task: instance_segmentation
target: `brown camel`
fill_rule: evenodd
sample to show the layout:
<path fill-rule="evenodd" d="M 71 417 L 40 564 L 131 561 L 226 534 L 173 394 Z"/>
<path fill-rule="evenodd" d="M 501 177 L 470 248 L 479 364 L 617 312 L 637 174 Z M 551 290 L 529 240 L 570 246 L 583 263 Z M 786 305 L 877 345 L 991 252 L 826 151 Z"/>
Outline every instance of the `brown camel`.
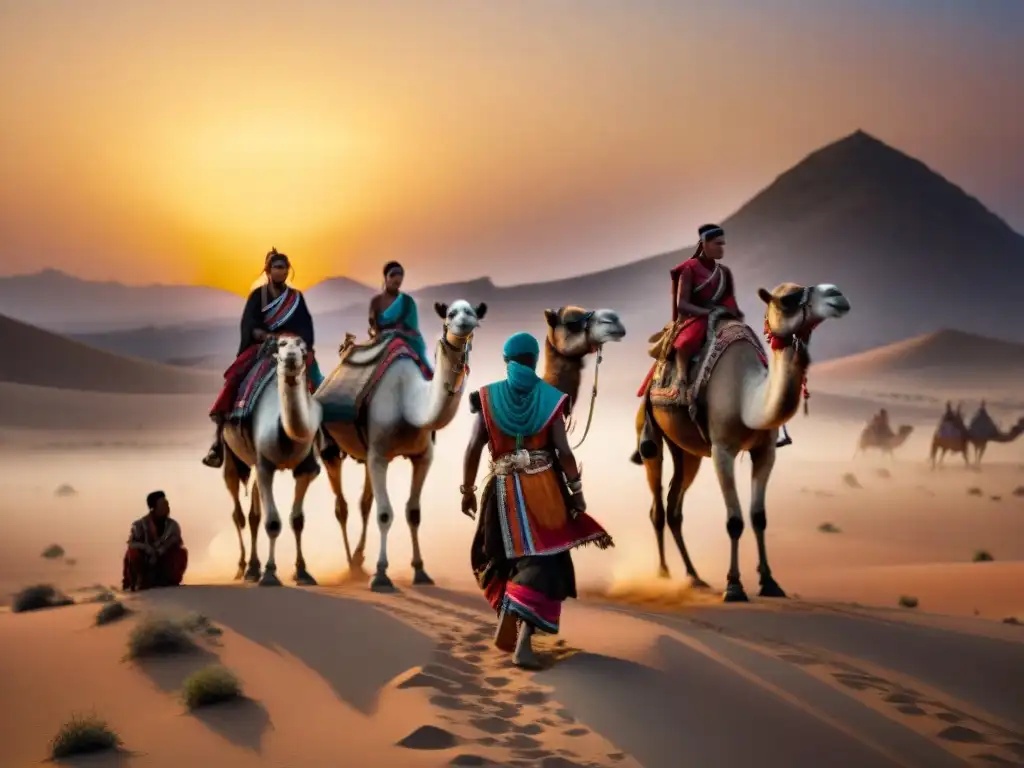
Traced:
<path fill-rule="evenodd" d="M 979 467 L 989 442 L 1002 443 L 1008 443 L 1017 439 L 1024 431 L 1024 417 L 1020 418 L 1016 424 L 1007 432 L 1001 431 L 988 413 L 984 401 L 982 401 L 978 410 L 968 426 L 968 441 L 974 450 L 974 465 Z"/>
<path fill-rule="evenodd" d="M 602 348 L 605 343 L 619 341 L 627 334 L 617 312 L 609 309 L 601 309 L 590 311 L 574 306 L 568 306 L 558 309 L 548 309 L 544 312 L 548 327 L 544 349 L 545 358 L 543 380 L 568 395 L 570 412 L 574 410 L 578 400 L 583 366 L 586 357 Z"/>
<path fill-rule="evenodd" d="M 883 435 L 870 424 L 862 430 L 854 456 L 871 448 L 880 450 L 885 455 L 892 459 L 894 450 L 903 445 L 913 431 L 913 425 L 901 425 L 895 433 L 887 429 Z"/>
<path fill-rule="evenodd" d="M 735 482 L 735 459 L 742 450 L 750 452 L 752 467 L 751 520 L 759 551 L 760 596 L 785 597 L 785 593 L 772 576 L 767 558 L 764 533 L 766 528 L 765 494 L 774 462 L 779 427 L 791 419 L 797 410 L 810 361 L 808 345 L 812 330 L 823 321 L 844 316 L 851 310 L 849 301 L 834 284 L 805 287 L 785 282 L 770 293 L 762 288 L 757 292 L 766 305 L 765 334 L 771 348 L 767 370 L 757 349 L 750 343 L 734 343 L 722 353 L 698 402 L 700 412 L 706 415 L 706 430 L 697 429 L 685 408 L 650 406 L 653 423 L 648 427 L 656 438 L 654 456 L 633 455 L 634 462 L 643 462 L 653 497 L 651 517 L 656 533 L 662 575 L 668 575 L 664 552 L 664 530 L 666 518 L 689 575 L 695 586 L 703 586 L 687 553 L 681 532 L 684 494 L 693 483 L 703 458 L 712 458 L 726 507 L 731 550 L 724 601 L 737 602 L 749 600 L 740 579 L 737 548 L 745 526 Z M 666 507 L 662 502 L 663 444 L 667 444 L 674 466 Z M 645 430 L 647 400 L 637 414 L 637 437 Z"/>
<path fill-rule="evenodd" d="M 970 462 L 968 457 L 969 431 L 964 421 L 962 413 L 962 404 L 958 404 L 957 410 L 953 410 L 950 402 L 947 402 L 946 410 L 941 419 L 935 431 L 931 445 L 929 458 L 932 470 L 941 465 L 947 452 L 962 454 L 965 466 L 970 467 Z"/>

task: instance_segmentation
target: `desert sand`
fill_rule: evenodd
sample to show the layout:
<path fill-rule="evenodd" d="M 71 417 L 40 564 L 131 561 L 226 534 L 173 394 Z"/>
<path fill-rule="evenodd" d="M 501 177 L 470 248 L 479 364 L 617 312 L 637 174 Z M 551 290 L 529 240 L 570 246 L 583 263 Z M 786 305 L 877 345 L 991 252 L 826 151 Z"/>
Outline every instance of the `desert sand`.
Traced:
<path fill-rule="evenodd" d="M 1024 760 L 1024 628 L 1003 620 L 1024 616 L 1024 442 L 991 446 L 981 470 L 966 468 L 957 456 L 933 472 L 925 461 L 944 393 L 920 379 L 911 390 L 892 390 L 893 378 L 844 386 L 843 377 L 811 379 L 810 412 L 789 425 L 795 444 L 780 451 L 768 496 L 768 552 L 774 573 L 790 600 L 721 605 L 728 551 L 724 510 L 712 468 L 705 465 L 685 500 L 683 532 L 699 573 L 714 590 L 691 590 L 670 540 L 667 554 L 673 580 L 658 580 L 645 473 L 627 461 L 633 446 L 635 366 L 616 366 L 616 348 L 607 353 L 594 424 L 579 453 L 591 512 L 615 535 L 616 547 L 606 553 L 586 548 L 575 555 L 582 599 L 566 606 L 562 636 L 544 641 L 549 667 L 536 675 L 517 671 L 489 643 L 494 618 L 472 584 L 466 556 L 474 525 L 458 512 L 459 465 L 471 422 L 466 411 L 442 432 L 424 498 L 421 538 L 426 566 L 438 588 L 411 588 L 409 535 L 401 521 L 389 535 L 390 568 L 401 592 L 379 596 L 344 578 L 343 550 L 327 481 L 318 479 L 306 499 L 305 555 L 320 587 L 271 589 L 230 583 L 239 551 L 220 474 L 199 464 L 210 437 L 205 395 L 92 393 L 4 382 L 0 442 L 6 489 L 0 501 L 0 591 L 5 597 L 29 583 L 52 583 L 82 598 L 89 584 L 119 584 L 124 541 L 150 490 L 165 489 L 191 552 L 187 586 L 128 598 L 136 616 L 106 627 L 92 627 L 95 604 L 21 614 L 0 613 L 2 680 L 4 765 L 30 765 L 45 758 L 48 740 L 71 714 L 96 712 L 126 740 L 117 764 L 147 766 L 192 764 L 293 766 L 368 765 L 723 766 L 755 761 L 768 766 L 829 766 L 1008 764 Z M 130 627 L 147 611 L 199 611 L 225 630 L 201 656 L 143 664 L 121 661 Z M 185 714 L 175 691 L 186 673 L 215 657 L 239 674 L 249 700 L 199 715 Z M 861 425 L 882 405 L 915 431 L 892 460 L 871 453 L 851 459 Z M 756 551 L 749 531 L 741 545 L 744 584 L 756 596 Z M 396 504 L 402 505 L 410 471 L 403 461 L 389 472 Z M 500 370 L 478 351 L 471 384 L 487 383 Z M 344 489 L 354 503 L 362 486 L 362 467 L 345 465 Z M 286 529 L 277 548 L 282 575 L 290 574 L 294 539 Z M 282 473 L 275 488 L 282 508 L 290 504 L 291 477 Z M 1011 406 L 995 405 L 992 413 L 1004 426 L 1019 416 Z M 740 459 L 740 499 L 747 502 L 749 461 Z M 39 554 L 53 542 L 65 547 L 65 557 L 47 561 Z M 377 533 L 371 522 L 367 562 L 376 557 Z M 899 608 L 901 597 L 917 598 L 917 608 Z M 992 392 L 992 403 L 1008 402 L 1009 392 Z M 972 562 L 983 549 L 994 561 Z"/>

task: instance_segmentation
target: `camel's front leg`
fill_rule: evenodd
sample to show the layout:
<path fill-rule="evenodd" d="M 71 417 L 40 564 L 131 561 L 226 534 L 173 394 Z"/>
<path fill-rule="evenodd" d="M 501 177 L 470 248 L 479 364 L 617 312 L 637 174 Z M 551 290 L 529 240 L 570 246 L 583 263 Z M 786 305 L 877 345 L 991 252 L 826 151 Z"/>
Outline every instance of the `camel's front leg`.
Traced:
<path fill-rule="evenodd" d="M 257 551 L 258 534 L 262 518 L 262 508 L 258 483 L 254 483 L 250 493 L 250 506 L 248 517 L 251 539 L 251 543 L 249 563 L 244 577 L 247 582 L 259 582 L 262 574 L 262 566 Z"/>
<path fill-rule="evenodd" d="M 352 556 L 347 529 L 347 525 L 349 512 L 342 485 L 342 467 L 343 457 L 340 452 L 336 455 L 325 452 L 320 454 L 326 469 L 328 479 L 335 497 L 335 515 L 341 529 L 346 557 L 347 566 L 352 569 Z"/>
<path fill-rule="evenodd" d="M 262 577 L 259 582 L 260 586 L 281 586 L 281 582 L 277 576 L 277 570 L 275 553 L 277 540 L 281 532 L 282 526 L 280 516 L 273 495 L 272 487 L 276 466 L 261 456 L 257 463 L 256 472 L 256 484 L 258 488 L 260 499 L 260 503 L 266 513 L 266 520 L 265 527 L 269 542 L 268 560 Z"/>
<path fill-rule="evenodd" d="M 384 592 L 394 591 L 394 586 L 387 574 L 388 563 L 387 554 L 387 536 L 393 522 L 393 509 L 388 495 L 387 482 L 388 458 L 371 449 L 367 457 L 367 465 L 372 485 L 372 491 L 376 504 L 378 528 L 380 535 L 380 546 L 375 575 L 370 579 L 370 587 L 373 591 Z"/>
<path fill-rule="evenodd" d="M 744 523 L 735 481 L 735 468 L 736 452 L 718 445 L 712 445 L 712 458 L 727 511 L 727 530 L 730 540 L 730 566 L 727 576 L 727 585 L 724 597 L 724 602 L 747 602 L 748 598 L 741 582 L 738 561 L 738 545 L 744 529 Z"/>
<path fill-rule="evenodd" d="M 765 543 L 766 517 L 765 497 L 769 479 L 774 465 L 776 451 L 775 440 L 771 439 L 764 446 L 751 450 L 752 475 L 750 517 L 758 548 L 760 581 L 759 595 L 763 597 L 786 597 L 786 593 L 773 578 L 768 562 Z"/>
<path fill-rule="evenodd" d="M 429 442 L 425 452 L 419 456 L 410 458 L 412 465 L 411 487 L 410 494 L 406 507 L 406 518 L 410 529 L 412 544 L 412 560 L 411 564 L 414 570 L 413 585 L 434 585 L 433 581 L 424 570 L 418 534 L 421 521 L 421 494 L 433 459 L 433 443 Z"/>
<path fill-rule="evenodd" d="M 223 479 L 233 502 L 233 512 L 232 517 L 236 530 L 240 551 L 240 557 L 236 574 L 233 580 L 241 580 L 245 574 L 246 562 L 244 542 L 242 533 L 245 527 L 245 516 L 241 507 L 240 494 L 241 480 L 233 457 L 229 452 L 223 463 Z"/>
<path fill-rule="evenodd" d="M 372 482 L 370 474 L 369 463 L 364 467 L 364 484 L 360 500 L 361 530 L 359 539 L 352 558 L 352 568 L 354 572 L 363 572 L 363 566 L 365 558 L 365 550 L 368 527 L 368 522 L 374 499 Z"/>
<path fill-rule="evenodd" d="M 302 549 L 302 535 L 305 520 L 303 507 L 305 496 L 311 483 L 319 474 L 315 454 L 311 451 L 306 460 L 301 463 L 295 470 L 295 489 L 292 510 L 290 520 L 296 543 L 296 561 L 293 579 L 298 586 L 317 586 L 317 581 L 308 572 Z"/>

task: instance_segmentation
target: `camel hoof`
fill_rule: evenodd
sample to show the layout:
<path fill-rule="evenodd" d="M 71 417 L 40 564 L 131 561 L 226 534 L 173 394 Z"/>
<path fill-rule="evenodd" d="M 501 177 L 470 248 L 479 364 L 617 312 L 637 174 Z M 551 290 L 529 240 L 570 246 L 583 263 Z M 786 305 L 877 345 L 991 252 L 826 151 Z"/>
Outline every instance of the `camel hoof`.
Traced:
<path fill-rule="evenodd" d="M 759 596 L 769 598 L 785 598 L 788 596 L 773 578 L 769 577 L 762 581 Z"/>
<path fill-rule="evenodd" d="M 432 586 L 436 584 L 431 577 L 421 568 L 419 569 L 415 569 L 413 581 L 413 585 L 420 586 Z"/>
<path fill-rule="evenodd" d="M 304 570 L 296 572 L 293 576 L 293 581 L 299 586 L 317 586 L 318 584 L 314 577 Z"/>
<path fill-rule="evenodd" d="M 690 579 L 690 584 L 691 588 L 701 590 L 705 590 L 710 589 L 710 585 L 703 580 L 696 576 L 692 576 Z"/>
<path fill-rule="evenodd" d="M 659 567 L 658 572 L 658 577 L 664 579 L 670 579 L 670 574 L 669 569 L 664 565 Z"/>
<path fill-rule="evenodd" d="M 238 569 L 233 579 L 234 581 L 238 581 L 242 580 L 245 575 L 245 565 L 243 564 L 238 567 Z"/>
<path fill-rule="evenodd" d="M 267 568 L 264 572 L 262 577 L 257 584 L 262 587 L 276 587 L 283 585 L 277 576 L 275 569 Z"/>
<path fill-rule="evenodd" d="M 389 593 L 396 591 L 393 584 L 384 570 L 378 570 L 372 578 L 369 585 L 372 592 Z"/>
<path fill-rule="evenodd" d="M 364 570 L 365 557 L 364 553 L 357 551 L 352 556 L 349 561 L 349 569 L 355 571 L 355 570 L 362 571 Z"/>
<path fill-rule="evenodd" d="M 648 439 L 640 440 L 638 452 L 643 459 L 652 459 L 657 456 L 658 448 L 657 444 L 654 440 Z"/>
<path fill-rule="evenodd" d="M 248 567 L 244 575 L 244 580 L 251 583 L 255 583 L 260 581 L 262 574 L 261 565 L 257 562 L 252 562 Z"/>
<path fill-rule="evenodd" d="M 728 584 L 723 597 L 723 602 L 729 603 L 744 602 L 749 602 L 749 599 L 741 583 L 737 582 Z"/>

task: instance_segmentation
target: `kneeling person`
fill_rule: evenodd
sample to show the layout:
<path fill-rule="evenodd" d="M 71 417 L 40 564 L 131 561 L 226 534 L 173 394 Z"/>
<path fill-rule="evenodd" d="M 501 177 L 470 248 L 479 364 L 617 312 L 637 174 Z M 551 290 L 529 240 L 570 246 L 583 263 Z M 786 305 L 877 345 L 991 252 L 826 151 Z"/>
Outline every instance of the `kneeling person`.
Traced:
<path fill-rule="evenodd" d="M 131 591 L 180 585 L 187 567 L 187 551 L 184 547 L 180 526 L 170 516 L 169 503 L 163 491 L 154 491 L 147 496 L 148 514 L 132 523 L 123 570 L 123 590 Z"/>

